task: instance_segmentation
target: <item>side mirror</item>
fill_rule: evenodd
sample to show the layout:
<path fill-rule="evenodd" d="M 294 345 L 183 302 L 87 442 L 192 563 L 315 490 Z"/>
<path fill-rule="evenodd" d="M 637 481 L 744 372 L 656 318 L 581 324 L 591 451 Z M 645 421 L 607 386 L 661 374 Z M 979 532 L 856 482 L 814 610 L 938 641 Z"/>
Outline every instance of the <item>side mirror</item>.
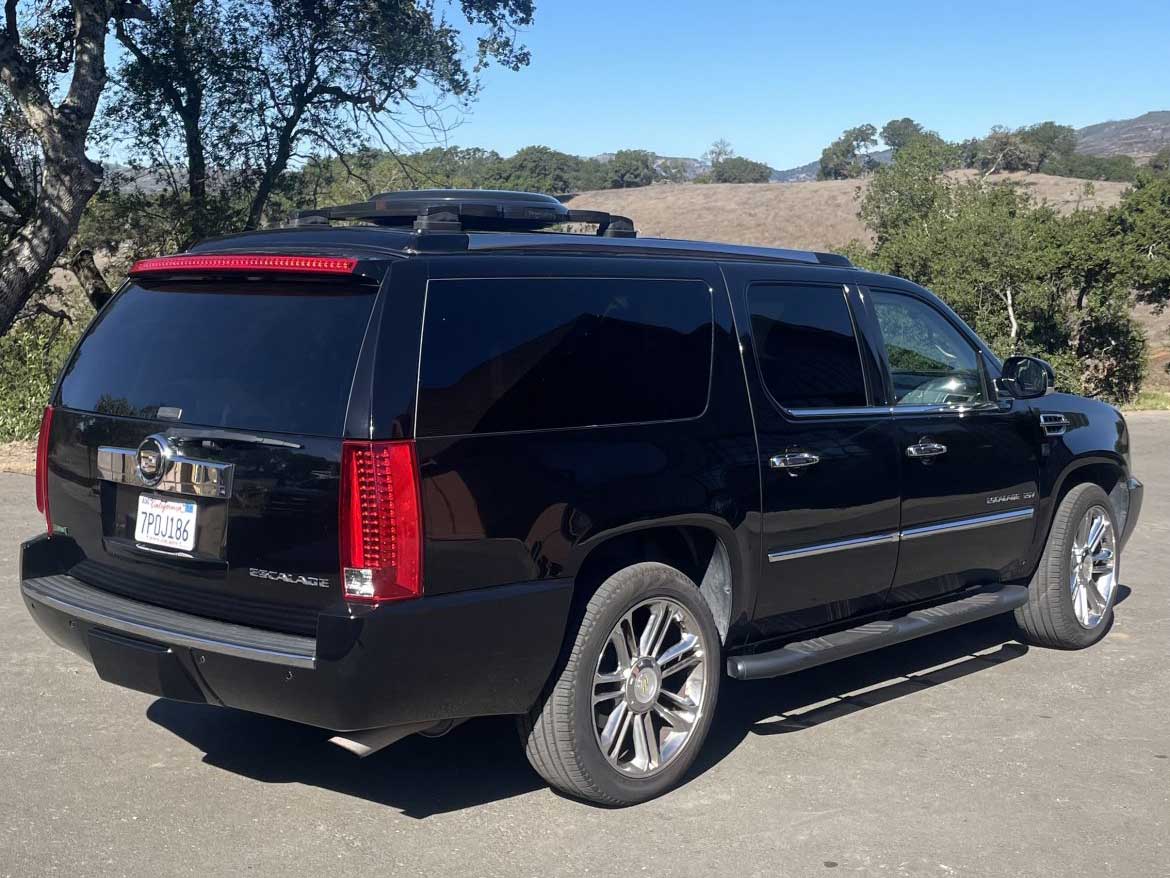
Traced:
<path fill-rule="evenodd" d="M 1043 396 L 1049 392 L 1055 381 L 1055 372 L 1052 366 L 1039 358 L 1027 356 L 1013 356 L 1005 360 L 998 386 L 1009 395 L 1018 399 L 1029 399 Z"/>

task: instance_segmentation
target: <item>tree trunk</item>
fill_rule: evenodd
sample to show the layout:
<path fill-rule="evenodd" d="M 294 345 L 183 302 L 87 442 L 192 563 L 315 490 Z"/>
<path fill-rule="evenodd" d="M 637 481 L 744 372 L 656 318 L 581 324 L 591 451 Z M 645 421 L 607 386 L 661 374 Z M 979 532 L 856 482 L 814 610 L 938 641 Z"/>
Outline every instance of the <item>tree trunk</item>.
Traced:
<path fill-rule="evenodd" d="M 93 250 L 85 249 L 77 253 L 71 261 L 70 267 L 75 277 L 82 288 L 95 311 L 99 311 L 113 293 L 105 279 L 96 265 Z"/>
<path fill-rule="evenodd" d="M 17 230 L 0 252 L 0 336 L 8 329 L 35 289 L 44 282 L 58 257 L 65 249 L 78 224 L 85 206 L 101 185 L 101 167 L 85 158 L 83 141 L 73 155 L 47 154 L 40 195 L 35 211 L 30 221 Z"/>
<path fill-rule="evenodd" d="M 188 192 L 190 200 L 192 241 L 199 241 L 208 236 L 207 195 L 207 175 L 205 155 L 202 134 L 199 128 L 201 112 L 197 101 L 193 107 L 181 108 L 188 162 Z"/>

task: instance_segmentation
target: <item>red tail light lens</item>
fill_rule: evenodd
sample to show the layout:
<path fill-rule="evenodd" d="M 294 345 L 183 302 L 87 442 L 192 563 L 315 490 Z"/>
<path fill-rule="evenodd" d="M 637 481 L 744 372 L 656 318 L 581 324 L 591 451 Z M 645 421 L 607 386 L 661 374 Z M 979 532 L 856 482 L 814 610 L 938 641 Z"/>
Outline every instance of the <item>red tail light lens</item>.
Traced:
<path fill-rule="evenodd" d="M 414 443 L 410 441 L 373 442 L 348 441 L 343 444 L 340 510 L 340 548 L 343 591 L 346 599 L 374 603 L 420 597 L 422 593 L 422 528 L 418 470 Z"/>
<path fill-rule="evenodd" d="M 180 255 L 147 259 L 136 262 L 130 270 L 131 277 L 147 274 L 171 274 L 181 272 L 201 272 L 232 271 L 269 273 L 290 273 L 345 275 L 353 274 L 357 266 L 357 260 L 352 258 L 263 254 L 220 254 L 216 255 Z"/>
<path fill-rule="evenodd" d="M 38 511 L 44 514 L 48 533 L 52 535 L 53 531 L 48 499 L 48 453 L 53 414 L 53 406 L 46 406 L 41 421 L 38 437 L 35 471 L 35 485 L 36 503 Z"/>

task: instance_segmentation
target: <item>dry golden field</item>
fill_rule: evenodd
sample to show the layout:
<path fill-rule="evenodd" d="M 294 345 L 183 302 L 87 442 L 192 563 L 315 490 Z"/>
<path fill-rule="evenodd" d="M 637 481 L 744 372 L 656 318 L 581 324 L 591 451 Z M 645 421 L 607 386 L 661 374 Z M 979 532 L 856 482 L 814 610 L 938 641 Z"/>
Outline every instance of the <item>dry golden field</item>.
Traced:
<path fill-rule="evenodd" d="M 833 250 L 866 236 L 866 230 L 857 216 L 858 194 L 865 189 L 866 181 L 822 181 L 801 183 L 660 185 L 636 189 L 584 192 L 571 199 L 572 208 L 601 210 L 632 218 L 641 235 L 816 250 Z M 1016 181 L 1029 189 L 1038 201 L 1045 201 L 1062 210 L 1072 210 L 1078 205 L 1115 204 L 1128 183 L 1094 182 L 1094 196 L 1086 198 L 1084 180 L 1036 174 L 1014 173 L 996 176 L 996 181 Z M 974 171 L 955 172 L 957 178 L 974 176 Z"/>

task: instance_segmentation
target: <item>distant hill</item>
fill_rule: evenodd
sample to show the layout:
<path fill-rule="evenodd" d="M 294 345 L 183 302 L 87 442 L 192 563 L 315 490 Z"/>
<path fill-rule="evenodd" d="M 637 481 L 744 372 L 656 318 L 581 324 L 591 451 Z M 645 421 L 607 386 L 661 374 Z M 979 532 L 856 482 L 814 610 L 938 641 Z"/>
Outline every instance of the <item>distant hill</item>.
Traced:
<path fill-rule="evenodd" d="M 1170 111 L 1154 111 L 1132 119 L 1111 121 L 1088 126 L 1077 131 L 1077 152 L 1102 157 L 1129 155 L 1139 160 L 1148 158 L 1170 144 Z M 819 159 L 800 166 L 773 172 L 772 181 L 777 182 L 803 182 L 816 180 L 819 164 Z M 892 158 L 890 149 L 870 154 L 879 162 L 886 163 Z"/>
<path fill-rule="evenodd" d="M 639 188 L 583 192 L 570 199 L 572 208 L 601 210 L 632 218 L 641 235 L 817 250 L 838 250 L 852 240 L 867 238 L 867 231 L 857 215 L 857 195 L 868 183 L 865 179 L 791 183 L 787 185 L 761 184 L 662 184 Z M 993 179 L 1018 181 L 1040 199 L 1065 212 L 1080 206 L 1115 204 L 1129 184 L 1095 181 L 1093 197 L 1084 198 L 1084 180 L 1036 174 L 1000 174 Z M 972 177 L 974 171 L 953 172 L 958 177 Z"/>
<path fill-rule="evenodd" d="M 1104 157 L 1122 155 L 1128 155 L 1138 159 L 1150 157 L 1165 147 L 1170 146 L 1170 110 L 1148 112 L 1133 119 L 1110 121 L 1088 126 L 1077 131 L 1077 152 Z"/>

